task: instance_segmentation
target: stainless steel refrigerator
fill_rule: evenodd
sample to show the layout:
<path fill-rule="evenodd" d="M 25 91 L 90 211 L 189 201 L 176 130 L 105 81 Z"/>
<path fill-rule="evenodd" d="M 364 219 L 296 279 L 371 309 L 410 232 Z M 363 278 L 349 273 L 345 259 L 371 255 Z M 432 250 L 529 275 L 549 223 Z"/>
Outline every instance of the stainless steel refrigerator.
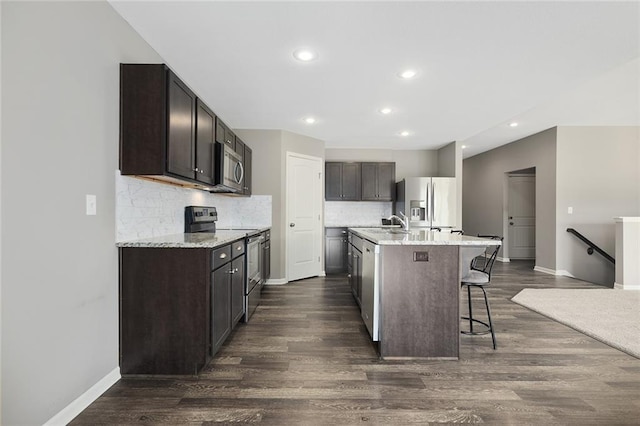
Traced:
<path fill-rule="evenodd" d="M 410 218 L 410 227 L 433 227 L 448 228 L 457 227 L 457 187 L 455 178 L 433 177 L 412 177 L 404 179 L 396 184 L 396 201 L 394 205 L 394 212 L 397 216 L 401 212 Z"/>

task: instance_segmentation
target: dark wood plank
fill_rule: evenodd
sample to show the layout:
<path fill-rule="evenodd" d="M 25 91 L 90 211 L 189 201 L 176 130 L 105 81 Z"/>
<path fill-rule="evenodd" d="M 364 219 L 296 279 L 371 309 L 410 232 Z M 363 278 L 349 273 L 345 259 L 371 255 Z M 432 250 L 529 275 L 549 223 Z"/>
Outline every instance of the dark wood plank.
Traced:
<path fill-rule="evenodd" d="M 171 425 L 179 424 L 256 423 L 262 425 L 304 424 L 409 424 L 464 423 L 507 424 L 637 425 L 640 417 L 640 360 L 621 352 L 510 301 L 523 288 L 591 288 L 595 286 L 576 280 L 533 272 L 531 262 L 513 262 L 509 264 L 496 264 L 488 292 L 497 333 L 498 349 L 493 351 L 490 336 L 461 336 L 459 361 L 381 361 L 363 325 L 346 279 L 342 276 L 309 279 L 282 286 L 267 286 L 263 294 L 263 302 L 248 324 L 240 324 L 198 378 L 162 380 L 156 379 L 122 379 L 91 405 L 70 424 L 77 425 L 153 423 Z M 461 309 L 466 309 L 466 300 L 463 294 L 460 299 Z M 473 302 L 483 303 L 480 294 Z"/>

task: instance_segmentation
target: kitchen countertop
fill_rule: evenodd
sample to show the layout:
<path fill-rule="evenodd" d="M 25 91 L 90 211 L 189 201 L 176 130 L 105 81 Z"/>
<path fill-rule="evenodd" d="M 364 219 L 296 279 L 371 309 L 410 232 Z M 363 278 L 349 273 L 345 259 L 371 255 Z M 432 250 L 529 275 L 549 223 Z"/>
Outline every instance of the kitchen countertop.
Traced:
<path fill-rule="evenodd" d="M 394 229 L 372 228 L 357 228 L 348 228 L 357 235 L 378 245 L 443 245 L 476 246 L 501 245 L 501 241 L 449 233 L 445 232 L 432 231 L 427 229 L 413 229 L 407 232 L 399 228 Z"/>
<path fill-rule="evenodd" d="M 268 228 L 255 229 L 217 230 L 216 233 L 190 233 L 174 234 L 129 241 L 117 242 L 116 247 L 134 247 L 157 248 L 215 248 L 244 238 L 248 235 L 252 235 L 270 229 Z"/>

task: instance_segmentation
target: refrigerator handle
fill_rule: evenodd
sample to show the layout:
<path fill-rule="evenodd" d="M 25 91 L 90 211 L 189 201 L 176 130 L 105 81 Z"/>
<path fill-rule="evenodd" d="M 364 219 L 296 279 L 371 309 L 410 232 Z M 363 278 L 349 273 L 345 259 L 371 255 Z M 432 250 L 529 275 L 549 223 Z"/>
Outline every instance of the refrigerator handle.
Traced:
<path fill-rule="evenodd" d="M 435 219 L 436 205 L 435 185 L 435 182 L 433 182 L 432 185 L 432 204 L 431 202 L 432 210 L 432 223 L 435 223 L 436 217 Z"/>
<path fill-rule="evenodd" d="M 425 207 L 426 220 L 430 226 L 431 218 L 431 186 L 429 182 L 426 187 L 426 209 Z"/>

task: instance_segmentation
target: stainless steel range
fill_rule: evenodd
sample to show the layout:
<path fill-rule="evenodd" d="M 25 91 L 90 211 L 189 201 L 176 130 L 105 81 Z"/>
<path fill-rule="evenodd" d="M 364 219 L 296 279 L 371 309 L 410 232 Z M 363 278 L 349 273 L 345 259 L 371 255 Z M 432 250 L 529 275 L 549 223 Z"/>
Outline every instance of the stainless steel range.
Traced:
<path fill-rule="evenodd" d="M 261 246 L 264 240 L 264 238 L 258 229 L 233 229 L 233 231 L 245 233 L 245 251 L 246 255 L 245 264 L 244 301 L 244 322 L 248 322 L 251 316 L 255 311 L 260 301 L 261 290 L 264 285 L 264 278 L 262 274 L 263 250 Z M 185 209 L 185 233 L 207 232 L 205 233 L 227 232 L 230 230 L 216 229 L 216 223 L 218 219 L 217 211 L 215 207 L 194 206 L 187 206 Z"/>

